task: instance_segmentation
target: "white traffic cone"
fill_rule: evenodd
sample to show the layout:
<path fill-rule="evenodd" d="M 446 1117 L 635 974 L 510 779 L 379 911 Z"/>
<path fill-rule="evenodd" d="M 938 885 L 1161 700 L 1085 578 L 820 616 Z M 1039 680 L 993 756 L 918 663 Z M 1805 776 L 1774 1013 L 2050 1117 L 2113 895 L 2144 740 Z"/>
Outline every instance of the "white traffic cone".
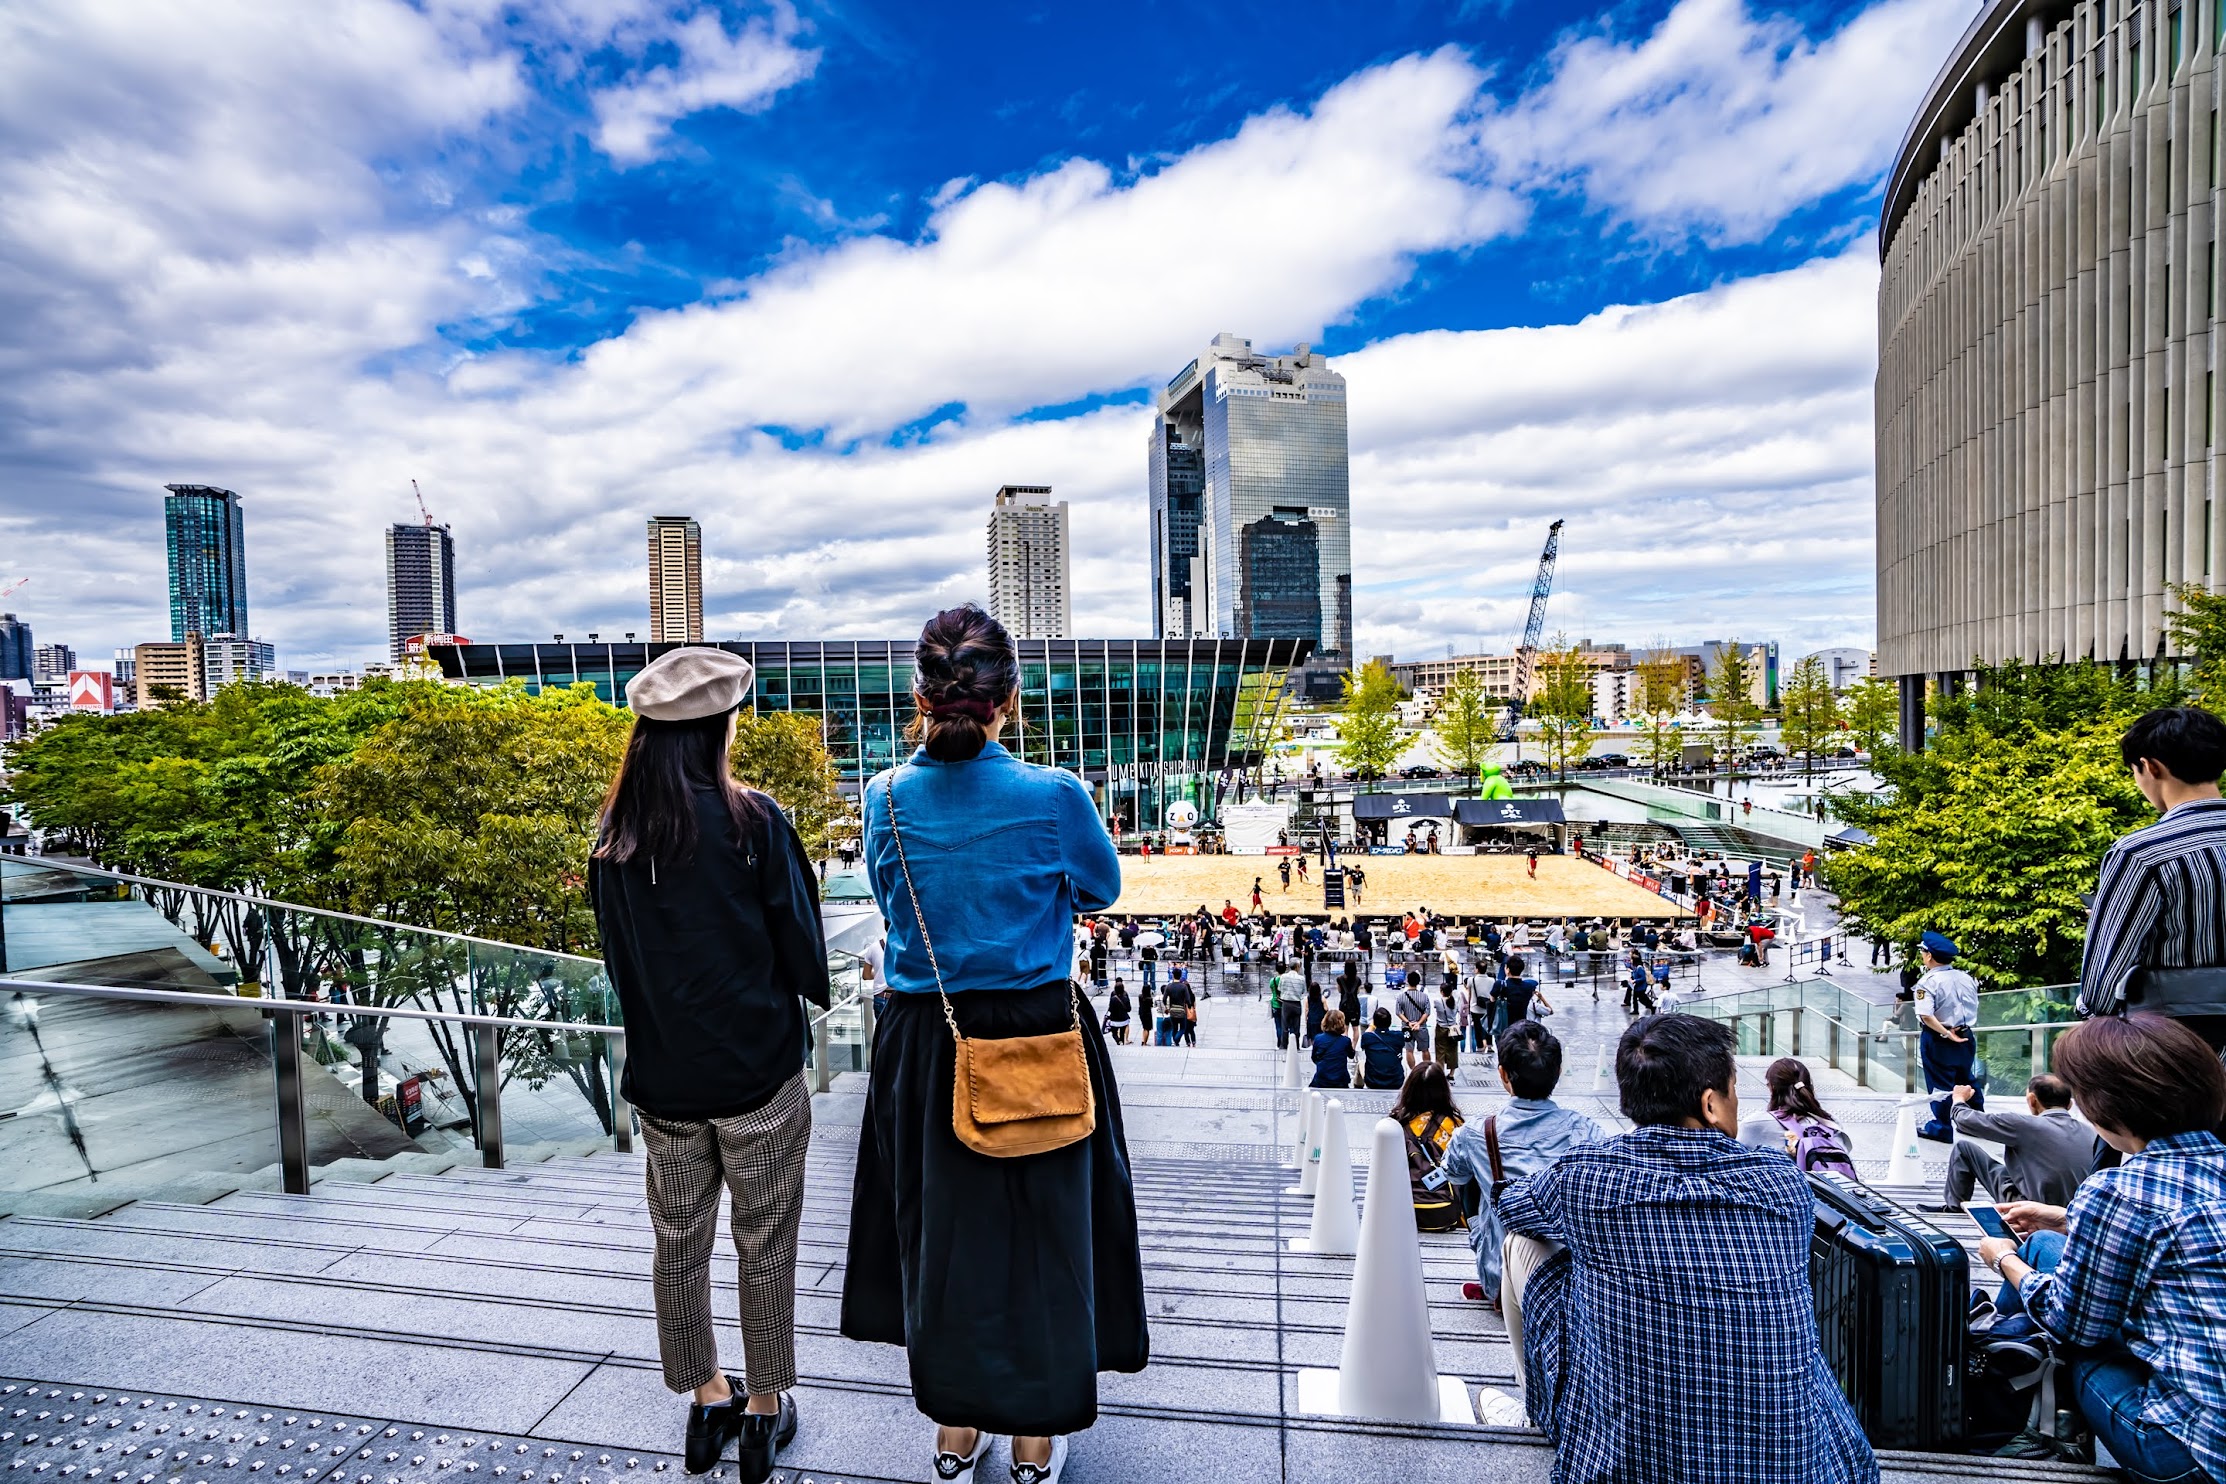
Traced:
<path fill-rule="evenodd" d="M 1312 1135 L 1309 1123 L 1311 1094 L 1303 1091 L 1297 1096 L 1294 1114 L 1296 1127 L 1294 1145 L 1286 1165 L 1290 1168 L 1303 1171 L 1309 1158 L 1312 1142 Z M 1292 1187 L 1287 1193 L 1296 1193 L 1296 1187 Z"/>
<path fill-rule="evenodd" d="M 1299 1183 L 1286 1189 L 1285 1194 L 1312 1197 L 1316 1192 L 1321 1154 L 1324 1095 L 1319 1091 L 1309 1091 L 1305 1096 L 1300 1124 Z"/>
<path fill-rule="evenodd" d="M 1413 1214 L 1403 1132 L 1395 1122 L 1384 1118 L 1373 1130 L 1368 1189 L 1338 1370 L 1302 1369 L 1298 1376 L 1298 1410 L 1304 1413 L 1428 1422 L 1472 1423 L 1477 1420 L 1461 1378 L 1436 1374 L 1419 1239 Z"/>
<path fill-rule="evenodd" d="M 1592 1084 L 1592 1091 L 1598 1092 L 1606 1087 L 1609 1074 L 1612 1049 L 1610 1044 L 1603 1042 L 1599 1049 Z"/>
<path fill-rule="evenodd" d="M 1885 1182 L 1888 1186 L 1905 1186 L 1921 1184 L 1924 1178 L 1920 1162 L 1921 1153 L 1918 1140 L 1919 1111 L 1930 1100 L 1922 1098 L 1905 1098 L 1899 1108 L 1895 1129 L 1892 1154 Z"/>
<path fill-rule="evenodd" d="M 1298 1036 L 1290 1037 L 1282 1084 L 1285 1089 L 1299 1089 L 1303 1083 L 1301 1056 L 1301 1050 Z"/>
<path fill-rule="evenodd" d="M 1352 1180 L 1343 1103 L 1329 1098 L 1324 1107 L 1318 1161 L 1310 1168 L 1319 1172 L 1309 1236 L 1291 1239 L 1292 1250 L 1317 1255 L 1351 1255 L 1355 1250 L 1359 1228 L 1352 1202 Z M 1408 1220 L 1412 1226 L 1410 1192 Z M 1399 1165 L 1404 1170 L 1403 1148 Z"/>

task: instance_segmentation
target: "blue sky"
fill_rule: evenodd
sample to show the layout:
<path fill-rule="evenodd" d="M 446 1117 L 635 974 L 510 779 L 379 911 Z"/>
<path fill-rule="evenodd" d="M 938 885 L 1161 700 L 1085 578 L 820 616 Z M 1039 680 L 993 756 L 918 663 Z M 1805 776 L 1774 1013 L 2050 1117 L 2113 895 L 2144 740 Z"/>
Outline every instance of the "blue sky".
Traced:
<path fill-rule="evenodd" d="M 31 575 L 9 606 L 89 654 L 163 634 L 160 485 L 189 479 L 237 488 L 247 500 L 253 625 L 294 666 L 367 660 L 383 650 L 383 524 L 412 516 L 411 477 L 458 535 L 463 629 L 484 639 L 646 629 L 641 517 L 684 510 L 705 524 L 709 626 L 717 636 L 902 635 L 933 607 L 982 594 L 981 526 L 997 483 L 1050 483 L 1075 504 L 1077 625 L 1086 634 L 1148 633 L 1142 490 L 1149 393 L 1219 330 L 1325 349 L 1351 383 L 1359 647 L 1403 656 L 1507 642 L 1546 523 L 1569 519 L 1553 624 L 1598 638 L 1776 637 L 1796 651 L 1871 636 L 1869 395 L 1878 188 L 1919 91 L 1969 16 L 1963 0 L 1765 6 L 1728 0 L 1627 3 L 1233 7 L 704 3 L 700 0 L 21 1 L 0 14 L 0 306 L 0 579 Z"/>

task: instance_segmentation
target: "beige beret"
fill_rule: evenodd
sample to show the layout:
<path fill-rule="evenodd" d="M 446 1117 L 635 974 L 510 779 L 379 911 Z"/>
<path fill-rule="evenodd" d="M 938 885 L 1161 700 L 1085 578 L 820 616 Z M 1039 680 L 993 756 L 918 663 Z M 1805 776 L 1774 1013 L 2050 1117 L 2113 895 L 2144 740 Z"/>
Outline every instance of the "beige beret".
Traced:
<path fill-rule="evenodd" d="M 662 721 L 686 721 L 721 715 L 736 709 L 748 694 L 754 672 L 750 663 L 725 649 L 707 646 L 689 646 L 665 652 L 637 674 L 625 685 L 627 705 L 637 716 Z"/>

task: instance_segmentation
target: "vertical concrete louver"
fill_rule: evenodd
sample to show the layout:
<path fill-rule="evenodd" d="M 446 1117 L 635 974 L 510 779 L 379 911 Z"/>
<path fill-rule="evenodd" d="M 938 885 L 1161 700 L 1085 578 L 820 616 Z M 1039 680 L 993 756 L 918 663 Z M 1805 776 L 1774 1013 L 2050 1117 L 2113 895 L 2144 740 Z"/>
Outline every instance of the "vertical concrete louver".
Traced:
<path fill-rule="evenodd" d="M 1876 411 L 1879 673 L 1914 681 L 1962 672 L 1975 661 L 2146 660 L 2165 654 L 2168 586 L 2191 582 L 2216 591 L 2224 569 L 2215 506 L 2219 390 L 2212 344 L 2221 309 L 2216 223 L 2220 181 L 2220 0 L 2090 0 L 2076 4 L 1997 0 L 1978 18 L 1905 143 L 1884 218 Z"/>

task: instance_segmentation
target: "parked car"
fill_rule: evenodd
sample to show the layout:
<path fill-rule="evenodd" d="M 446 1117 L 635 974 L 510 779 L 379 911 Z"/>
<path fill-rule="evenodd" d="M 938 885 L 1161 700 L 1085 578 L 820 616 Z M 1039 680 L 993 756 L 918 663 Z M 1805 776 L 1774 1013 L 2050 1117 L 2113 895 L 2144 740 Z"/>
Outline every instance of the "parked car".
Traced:
<path fill-rule="evenodd" d="M 1631 759 L 1624 753 L 1608 753 L 1596 755 L 1592 760 L 1595 765 L 1604 768 L 1622 768 L 1631 766 Z"/>
<path fill-rule="evenodd" d="M 1527 777 L 1542 775 L 1550 771 L 1545 764 L 1537 760 L 1524 758 L 1507 765 L 1504 770 L 1508 774 Z"/>
<path fill-rule="evenodd" d="M 1445 776 L 1438 768 L 1429 765 L 1417 764 L 1398 769 L 1398 776 L 1407 779 L 1435 779 Z"/>

